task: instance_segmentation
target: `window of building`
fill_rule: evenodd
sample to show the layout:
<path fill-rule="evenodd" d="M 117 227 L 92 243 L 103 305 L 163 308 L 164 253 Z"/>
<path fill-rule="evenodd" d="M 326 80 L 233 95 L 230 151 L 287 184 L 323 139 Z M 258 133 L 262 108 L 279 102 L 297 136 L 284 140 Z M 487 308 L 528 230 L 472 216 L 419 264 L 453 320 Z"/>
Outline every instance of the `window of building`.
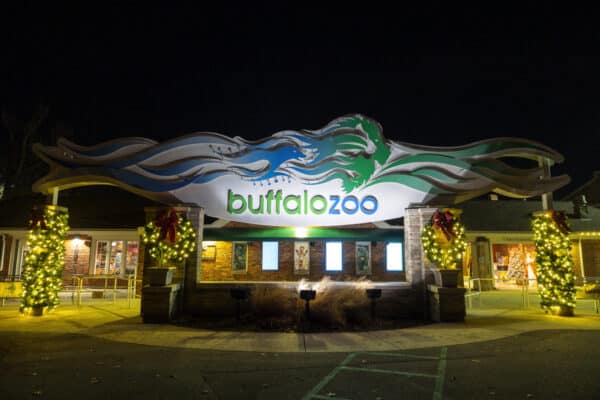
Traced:
<path fill-rule="evenodd" d="M 98 241 L 96 244 L 96 249 L 95 266 L 94 273 L 97 275 L 106 274 L 106 262 L 108 250 L 108 241 Z"/>
<path fill-rule="evenodd" d="M 403 244 L 400 242 L 391 242 L 386 245 L 386 271 L 404 271 L 403 260 Z"/>
<path fill-rule="evenodd" d="M 326 242 L 326 271 L 342 271 L 342 242 Z"/>
<path fill-rule="evenodd" d="M 263 241 L 262 244 L 262 270 L 278 270 L 278 242 L 274 241 Z"/>
<path fill-rule="evenodd" d="M 133 274 L 137 265 L 138 255 L 138 241 L 114 241 L 100 240 L 96 242 L 96 250 L 94 268 L 94 274 L 98 275 L 113 274 L 119 275 L 122 274 Z"/>
<path fill-rule="evenodd" d="M 108 274 L 120 274 L 122 270 L 123 256 L 123 241 L 110 241 L 110 253 Z"/>
<path fill-rule="evenodd" d="M 528 279 L 536 279 L 535 246 L 530 243 L 511 243 L 507 244 L 492 244 L 492 254 L 494 269 L 494 277 L 500 281 L 498 284 L 507 282 L 513 284 L 512 280 L 515 279 L 517 283 L 521 284 Z"/>
<path fill-rule="evenodd" d="M 138 262 L 138 241 L 127 241 L 126 253 L 125 272 L 127 274 L 134 274 L 136 270 Z"/>
<path fill-rule="evenodd" d="M 21 240 L 17 239 L 16 242 L 17 255 L 14 260 L 13 275 L 16 277 L 20 277 L 24 269 L 25 261 L 30 251 L 30 249 L 26 241 Z"/>

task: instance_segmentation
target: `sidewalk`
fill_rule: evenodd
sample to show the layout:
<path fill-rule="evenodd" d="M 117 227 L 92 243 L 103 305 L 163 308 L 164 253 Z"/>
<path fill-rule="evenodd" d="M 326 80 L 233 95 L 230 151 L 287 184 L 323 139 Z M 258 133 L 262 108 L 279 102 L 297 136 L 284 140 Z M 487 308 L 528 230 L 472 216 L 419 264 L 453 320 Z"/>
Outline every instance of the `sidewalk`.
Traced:
<path fill-rule="evenodd" d="M 79 334 L 124 343 L 144 344 L 154 346 L 235 351 L 272 352 L 324 352 L 389 351 L 464 344 L 498 339 L 538 330 L 600 330 L 600 315 L 596 314 L 591 301 L 578 302 L 575 317 L 558 317 L 544 314 L 537 304 L 537 296 L 530 294 L 530 306 L 526 309 L 521 308 L 521 292 L 494 291 L 482 293 L 480 306 L 475 298 L 464 323 L 441 323 L 391 330 L 377 330 L 357 332 L 308 333 L 255 332 L 251 331 L 220 331 L 177 326 L 165 324 L 143 324 L 139 315 L 139 299 L 135 307 L 128 308 L 127 303 L 75 306 L 67 304 L 40 318 L 19 315 L 18 308 L 13 305 L 0 309 L 0 334 L 35 332 L 51 334 Z"/>

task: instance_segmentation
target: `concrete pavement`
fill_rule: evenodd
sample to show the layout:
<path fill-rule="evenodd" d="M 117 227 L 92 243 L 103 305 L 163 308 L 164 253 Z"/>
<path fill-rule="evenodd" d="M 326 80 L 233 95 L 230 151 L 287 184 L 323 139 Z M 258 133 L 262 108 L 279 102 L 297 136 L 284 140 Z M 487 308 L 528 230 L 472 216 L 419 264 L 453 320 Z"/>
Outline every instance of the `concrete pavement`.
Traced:
<path fill-rule="evenodd" d="M 14 305 L 0 308 L 0 333 L 73 333 L 117 342 L 195 349 L 263 352 L 341 352 L 402 350 L 472 343 L 504 338 L 527 332 L 546 330 L 600 330 L 600 315 L 596 314 L 592 301 L 579 302 L 575 317 L 558 317 L 545 314 L 536 304 L 536 298 L 531 296 L 531 305 L 525 309 L 520 306 L 520 293 L 495 291 L 483 294 L 480 306 L 476 299 L 465 321 L 461 323 L 441 323 L 407 327 L 402 329 L 314 333 L 250 331 L 246 330 L 219 330 L 163 324 L 143 324 L 139 315 L 139 305 L 129 308 L 126 303 L 75 306 L 65 305 L 42 317 L 22 316 Z"/>

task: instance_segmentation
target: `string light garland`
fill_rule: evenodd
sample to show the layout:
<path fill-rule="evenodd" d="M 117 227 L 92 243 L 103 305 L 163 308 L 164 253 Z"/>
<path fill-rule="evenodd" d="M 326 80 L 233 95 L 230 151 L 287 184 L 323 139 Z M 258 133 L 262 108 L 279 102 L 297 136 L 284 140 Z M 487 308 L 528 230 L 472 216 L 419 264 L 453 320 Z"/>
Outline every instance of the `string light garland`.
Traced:
<path fill-rule="evenodd" d="M 157 261 L 158 267 L 162 267 L 169 262 L 181 262 L 188 258 L 195 247 L 196 234 L 190 221 L 179 215 L 173 210 L 158 215 L 156 219 L 150 222 L 146 225 L 141 237 L 144 244 L 148 247 L 150 256 Z"/>
<path fill-rule="evenodd" d="M 27 245 L 30 250 L 25 259 L 22 280 L 23 289 L 20 309 L 21 313 L 29 313 L 35 308 L 46 307 L 53 310 L 60 302 L 58 294 L 62 286 L 62 273 L 64 265 L 65 247 L 64 243 L 69 229 L 68 222 L 68 209 L 56 206 L 48 205 L 41 209 L 33 209 L 29 224 L 29 231 Z"/>
<path fill-rule="evenodd" d="M 424 228 L 421 235 L 422 243 L 425 255 L 430 261 L 441 269 L 456 268 L 456 264 L 461 260 L 468 246 L 465 236 L 465 228 L 458 218 L 458 212 L 447 209 L 442 209 L 435 212 L 430 221 Z"/>
<path fill-rule="evenodd" d="M 571 314 L 576 304 L 576 297 L 575 280 L 571 250 L 572 244 L 568 235 L 570 230 L 564 213 L 559 211 L 545 211 L 534 214 L 531 221 L 536 252 L 537 275 L 538 289 L 542 308 L 555 314 Z"/>

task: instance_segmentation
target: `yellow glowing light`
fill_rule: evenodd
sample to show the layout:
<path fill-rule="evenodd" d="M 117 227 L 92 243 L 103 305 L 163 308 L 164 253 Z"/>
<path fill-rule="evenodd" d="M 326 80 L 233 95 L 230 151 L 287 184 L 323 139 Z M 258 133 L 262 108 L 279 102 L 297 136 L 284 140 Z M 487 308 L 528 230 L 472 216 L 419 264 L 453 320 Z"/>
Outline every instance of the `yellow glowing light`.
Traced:
<path fill-rule="evenodd" d="M 306 238 L 308 235 L 308 228 L 304 227 L 296 227 L 294 230 L 295 233 L 294 234 L 296 238 Z"/>
<path fill-rule="evenodd" d="M 179 216 L 178 223 L 176 229 L 176 239 L 174 243 L 168 242 L 166 237 L 165 240 L 159 240 L 160 236 L 160 228 L 155 225 L 154 222 L 149 222 L 142 233 L 142 242 L 147 245 L 149 249 L 149 253 L 152 258 L 157 260 L 159 268 L 168 262 L 181 262 L 188 258 L 189 254 L 194 250 L 196 235 L 193 227 L 190 222 Z"/>
<path fill-rule="evenodd" d="M 43 215 L 45 226 L 42 230 L 42 224 L 37 223 L 30 232 L 27 241 L 29 247 L 33 249 L 30 255 L 26 259 L 23 271 L 23 291 L 20 310 L 25 313 L 34 306 L 44 306 L 50 309 L 56 307 L 59 302 L 58 293 L 62 284 L 61 278 L 64 259 L 66 234 L 69 229 L 68 224 L 68 214 L 66 210 L 51 206 L 46 206 Z"/>
<path fill-rule="evenodd" d="M 568 232 L 562 232 L 552 218 L 552 211 L 535 214 L 532 220 L 532 226 L 536 251 L 536 260 L 538 267 L 538 274 L 537 278 L 541 303 L 542 308 L 555 312 L 562 307 L 575 307 L 575 283 L 573 271 L 573 263 L 571 255 L 571 242 L 568 237 Z"/>
<path fill-rule="evenodd" d="M 461 260 L 468 245 L 465 238 L 465 228 L 455 216 L 452 228 L 454 235 L 452 239 L 446 241 L 442 233 L 437 231 L 440 229 L 433 226 L 433 221 L 424 227 L 421 238 L 424 252 L 427 258 L 434 264 L 442 268 L 456 268 L 457 262 Z"/>

